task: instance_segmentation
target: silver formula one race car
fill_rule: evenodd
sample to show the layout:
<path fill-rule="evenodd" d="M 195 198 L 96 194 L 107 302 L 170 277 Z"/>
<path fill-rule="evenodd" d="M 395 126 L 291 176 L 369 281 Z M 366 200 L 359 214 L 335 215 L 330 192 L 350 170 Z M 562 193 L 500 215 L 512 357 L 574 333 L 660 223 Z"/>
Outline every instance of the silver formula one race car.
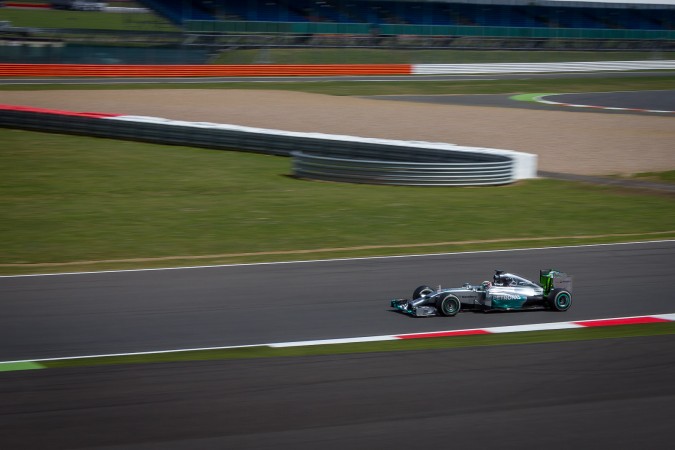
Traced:
<path fill-rule="evenodd" d="M 539 285 L 517 275 L 496 270 L 492 282 L 485 281 L 479 285 L 466 284 L 458 288 L 439 288 L 435 290 L 428 286 L 419 286 L 413 293 L 412 299 L 396 299 L 391 301 L 391 306 L 400 311 L 416 317 L 443 316 L 453 316 L 462 311 L 502 311 L 547 309 L 564 312 L 570 308 L 572 301 L 572 277 L 555 270 L 541 270 Z"/>

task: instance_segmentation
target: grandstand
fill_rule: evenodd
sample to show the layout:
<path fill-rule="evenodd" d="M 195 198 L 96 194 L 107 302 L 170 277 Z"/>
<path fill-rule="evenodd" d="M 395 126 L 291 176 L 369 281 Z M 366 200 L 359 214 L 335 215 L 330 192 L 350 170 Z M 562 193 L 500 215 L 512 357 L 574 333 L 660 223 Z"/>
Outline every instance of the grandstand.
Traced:
<path fill-rule="evenodd" d="M 629 1 L 602 2 L 550 0 L 425 0 L 247 0 L 243 1 L 223 0 L 171 0 L 167 1 L 145 0 L 144 4 L 179 24 L 194 20 L 259 22 L 289 22 L 342 23 L 416 25 L 444 25 L 494 27 L 525 27 L 644 30 L 675 30 L 675 2 L 654 0 L 637 3 Z"/>
<path fill-rule="evenodd" d="M 563 50 L 644 50 L 675 51 L 675 0 L 646 0 L 651 2 L 596 0 L 416 0 L 211 0 L 174 0 L 168 2 L 144 1 L 146 6 L 174 7 L 172 11 L 162 13 L 182 27 L 189 36 L 189 45 L 217 48 L 272 47 L 354 47 L 482 49 L 528 50 L 532 49 Z"/>
<path fill-rule="evenodd" d="M 550 50 L 559 54 L 546 59 L 559 60 L 562 52 L 625 52 L 620 57 L 627 59 L 642 59 L 647 51 L 650 59 L 672 58 L 675 47 L 675 0 L 592 0 L 237 0 L 138 0 L 134 2 L 97 2 L 101 11 L 30 11 L 0 7 L 0 61 L 14 62 L 86 62 L 111 61 L 159 63 L 190 61 L 238 64 L 288 61 L 287 57 L 269 57 L 269 49 L 316 49 L 329 51 L 334 48 L 343 52 L 298 58 L 296 64 L 351 61 L 372 62 L 365 51 L 347 58 L 344 49 L 450 50 L 462 51 L 461 61 L 474 62 L 465 50 L 497 50 L 511 52 L 503 58 L 520 61 L 527 50 L 540 53 Z M 426 62 L 456 61 L 457 57 L 443 56 L 425 55 Z M 115 13 L 119 4 L 144 12 Z M 421 54 L 405 58 L 399 51 L 400 60 L 420 62 Z M 244 55 L 247 50 L 260 51 L 254 56 Z M 573 60 L 584 55 L 569 55 Z M 16 4 L 4 1 L 4 6 Z M 39 3 L 47 8 L 51 3 Z"/>

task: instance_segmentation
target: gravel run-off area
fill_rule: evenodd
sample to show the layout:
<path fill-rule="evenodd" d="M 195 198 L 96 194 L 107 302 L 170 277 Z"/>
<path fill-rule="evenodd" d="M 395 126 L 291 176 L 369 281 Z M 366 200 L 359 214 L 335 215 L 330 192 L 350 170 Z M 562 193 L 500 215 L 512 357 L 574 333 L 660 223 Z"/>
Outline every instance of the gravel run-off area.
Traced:
<path fill-rule="evenodd" d="M 600 112 L 550 111 L 511 108 L 481 107 L 385 101 L 370 99 L 270 90 L 180 89 L 176 90 L 100 90 L 10 91 L 0 93 L 0 103 L 84 112 L 100 112 L 150 116 L 189 121 L 209 122 L 302 132 L 313 132 L 416 141 L 444 142 L 467 146 L 497 148 L 539 154 L 539 170 L 588 175 L 624 174 L 675 169 L 675 117 L 640 114 L 613 114 Z"/>

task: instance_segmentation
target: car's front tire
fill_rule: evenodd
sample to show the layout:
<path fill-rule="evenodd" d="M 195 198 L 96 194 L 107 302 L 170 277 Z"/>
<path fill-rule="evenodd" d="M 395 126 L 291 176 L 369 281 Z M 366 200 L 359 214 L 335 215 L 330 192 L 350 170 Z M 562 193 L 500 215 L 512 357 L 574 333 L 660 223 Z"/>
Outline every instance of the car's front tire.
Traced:
<path fill-rule="evenodd" d="M 570 292 L 564 289 L 558 289 L 553 289 L 549 294 L 549 305 L 551 309 L 562 312 L 567 311 L 571 307 L 572 301 L 572 296 Z"/>
<path fill-rule="evenodd" d="M 412 300 L 416 300 L 422 297 L 430 294 L 434 292 L 434 290 L 428 286 L 424 285 L 416 288 L 413 293 Z"/>
<path fill-rule="evenodd" d="M 436 307 L 440 314 L 444 316 L 454 316 L 460 311 L 461 307 L 461 303 L 458 297 L 452 294 L 447 294 L 436 299 Z"/>

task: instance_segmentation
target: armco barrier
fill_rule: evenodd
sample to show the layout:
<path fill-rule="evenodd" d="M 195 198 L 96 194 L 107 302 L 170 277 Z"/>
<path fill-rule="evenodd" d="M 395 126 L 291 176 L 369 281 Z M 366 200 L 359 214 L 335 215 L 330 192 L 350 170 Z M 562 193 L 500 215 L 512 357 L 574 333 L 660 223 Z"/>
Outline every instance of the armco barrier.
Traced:
<path fill-rule="evenodd" d="M 587 62 L 538 63 L 505 63 L 483 64 L 419 64 L 413 65 L 413 74 L 417 75 L 462 74 L 488 74 L 511 73 L 543 73 L 566 72 L 619 71 L 642 70 L 675 70 L 675 60 L 648 60 L 646 61 L 621 61 Z"/>
<path fill-rule="evenodd" d="M 222 124 L 178 121 L 153 117 L 129 116 L 113 116 L 101 113 L 78 113 L 0 105 L 0 126 L 42 131 L 48 131 L 151 142 L 221 149 L 242 150 L 261 153 L 294 157 L 295 176 L 337 181 L 382 184 L 415 185 L 493 185 L 509 183 L 519 179 L 536 177 L 536 155 L 497 149 L 462 147 L 444 143 L 414 142 L 262 129 Z"/>
<path fill-rule="evenodd" d="M 675 70 L 675 60 L 646 60 L 641 61 L 572 62 L 558 63 L 505 63 L 471 64 L 336 64 L 294 65 L 255 64 L 251 65 L 92 65 L 70 64 L 0 64 L 0 77 L 151 77 L 155 78 L 182 77 L 237 77 L 296 76 L 346 76 L 464 74 L 529 73 L 562 72 L 622 71 L 635 70 Z"/>
<path fill-rule="evenodd" d="M 492 185 L 505 184 L 513 181 L 513 161 L 505 156 L 503 161 L 495 162 L 437 163 L 424 163 L 371 160 L 360 160 L 317 156 L 293 151 L 293 172 L 298 177 L 345 182 L 396 185 L 463 186 Z M 453 159 L 454 155 L 446 154 L 447 159 Z"/>

